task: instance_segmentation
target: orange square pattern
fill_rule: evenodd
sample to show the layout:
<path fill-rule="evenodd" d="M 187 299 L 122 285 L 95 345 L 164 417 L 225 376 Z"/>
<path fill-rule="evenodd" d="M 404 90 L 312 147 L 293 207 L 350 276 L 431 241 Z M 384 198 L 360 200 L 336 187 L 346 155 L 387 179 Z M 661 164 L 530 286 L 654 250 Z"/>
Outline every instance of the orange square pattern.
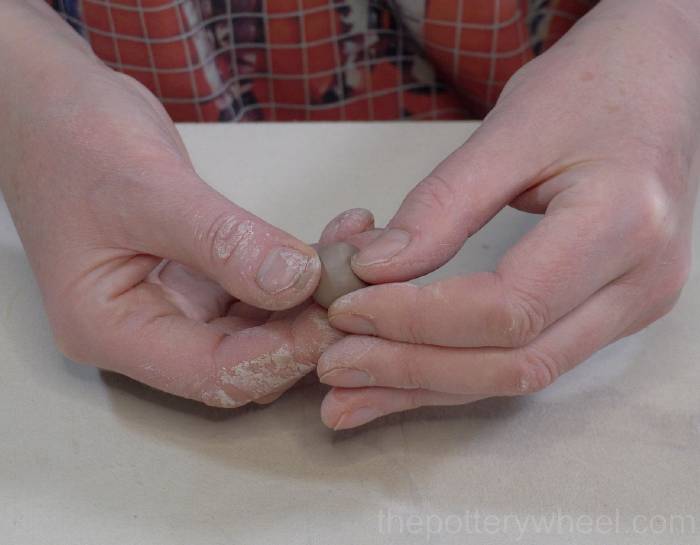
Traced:
<path fill-rule="evenodd" d="M 235 17 L 227 20 L 210 15 L 214 4 L 209 0 L 80 0 L 70 20 L 79 28 L 98 56 L 107 64 L 137 79 L 158 96 L 175 120 L 218 120 L 222 109 L 234 103 L 242 119 L 297 120 L 431 118 L 449 119 L 465 115 L 465 106 L 471 113 L 484 114 L 494 103 L 509 77 L 535 55 L 534 43 L 546 50 L 595 4 L 597 0 L 553 0 L 538 16 L 548 21 L 537 30 L 532 25 L 531 3 L 527 0 L 427 0 L 411 3 L 413 10 L 423 7 L 421 24 L 410 38 L 388 5 L 361 0 L 231 0 L 226 12 L 246 19 L 246 29 L 260 29 L 260 38 L 236 47 L 234 36 Z M 413 71 L 413 63 L 421 56 L 432 65 L 439 77 L 425 80 L 425 72 Z M 69 1 L 46 0 L 59 9 Z M 357 22 L 357 14 L 367 14 L 367 23 Z M 369 2 L 359 11 L 356 4 Z M 411 50 L 412 39 L 418 42 Z"/>

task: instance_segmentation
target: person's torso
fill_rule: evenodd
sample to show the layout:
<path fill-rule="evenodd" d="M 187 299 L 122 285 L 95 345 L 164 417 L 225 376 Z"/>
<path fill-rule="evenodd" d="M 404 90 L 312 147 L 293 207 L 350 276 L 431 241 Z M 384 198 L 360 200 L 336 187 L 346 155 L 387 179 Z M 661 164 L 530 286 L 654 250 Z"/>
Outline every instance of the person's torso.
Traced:
<path fill-rule="evenodd" d="M 480 116 L 492 107 L 506 82 L 515 71 L 562 36 L 598 0 L 91 0 L 47 0 L 89 41 L 96 54 L 110 66 L 143 82 L 163 103 L 175 121 L 451 119 Z"/>

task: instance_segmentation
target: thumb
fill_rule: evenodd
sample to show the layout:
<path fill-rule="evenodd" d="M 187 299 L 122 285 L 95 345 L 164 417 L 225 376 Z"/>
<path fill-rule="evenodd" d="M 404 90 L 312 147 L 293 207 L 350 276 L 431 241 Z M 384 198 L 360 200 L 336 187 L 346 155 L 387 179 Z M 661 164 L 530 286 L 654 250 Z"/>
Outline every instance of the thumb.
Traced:
<path fill-rule="evenodd" d="M 522 142 L 518 146 L 512 143 L 513 138 L 505 131 L 498 131 L 482 125 L 465 144 L 451 154 L 442 162 L 406 196 L 395 216 L 390 220 L 384 233 L 354 256 L 352 263 L 354 271 L 367 282 L 377 283 L 409 280 L 433 271 L 445 263 L 457 253 L 468 237 L 477 231 L 499 211 L 518 195 L 535 175 L 535 169 L 528 173 L 528 166 L 536 164 L 535 159 L 524 152 Z"/>
<path fill-rule="evenodd" d="M 315 251 L 309 246 L 233 203 L 195 176 L 186 176 L 178 183 L 168 183 L 167 187 L 148 189 L 151 194 L 137 200 L 128 228 L 140 251 L 179 262 L 199 270 L 217 282 L 233 296 L 248 304 L 270 310 L 282 310 L 296 306 L 311 296 L 320 278 L 320 261 Z"/>

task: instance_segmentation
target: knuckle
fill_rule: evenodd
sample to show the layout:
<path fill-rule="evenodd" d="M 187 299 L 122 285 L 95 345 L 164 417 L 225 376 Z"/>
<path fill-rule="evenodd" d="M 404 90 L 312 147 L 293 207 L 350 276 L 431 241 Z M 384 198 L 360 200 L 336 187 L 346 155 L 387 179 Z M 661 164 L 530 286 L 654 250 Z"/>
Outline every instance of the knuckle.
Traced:
<path fill-rule="evenodd" d="M 209 372 L 202 376 L 208 385 L 213 385 L 218 401 L 228 407 L 236 407 L 252 401 L 256 402 L 273 394 L 287 390 L 315 368 L 315 364 L 299 360 L 289 345 L 283 345 L 275 349 L 261 350 L 253 357 L 231 363 L 231 343 L 235 342 L 229 334 L 221 334 L 209 351 Z"/>
<path fill-rule="evenodd" d="M 663 273 L 659 275 L 656 286 L 652 297 L 650 297 L 651 310 L 644 325 L 648 325 L 670 313 L 679 301 L 683 290 L 689 278 L 691 267 L 691 261 L 689 256 L 688 256 L 666 268 Z"/>
<path fill-rule="evenodd" d="M 191 376 L 187 383 L 186 389 L 188 393 L 184 396 L 201 400 L 205 405 L 221 408 L 236 408 L 247 404 L 253 400 L 252 396 L 241 390 L 238 384 L 234 384 L 232 379 L 233 375 L 227 367 L 223 346 L 228 339 L 228 334 L 220 334 L 208 352 L 203 371 L 199 376 Z"/>
<path fill-rule="evenodd" d="M 250 250 L 255 251 L 254 245 L 250 244 L 254 241 L 254 225 L 252 221 L 240 219 L 236 214 L 225 212 L 215 217 L 204 230 L 199 230 L 195 235 L 197 239 L 203 238 L 207 241 L 206 246 L 208 253 L 206 257 L 210 263 L 220 266 L 225 266 L 241 252 Z"/>
<path fill-rule="evenodd" d="M 418 319 L 415 317 L 409 317 L 404 329 L 403 336 L 409 344 L 424 344 L 423 338 L 423 334 L 421 330 L 421 327 L 418 323 Z"/>
<path fill-rule="evenodd" d="M 510 294 L 506 296 L 508 324 L 506 331 L 506 343 L 512 347 L 523 347 L 530 343 L 543 332 L 548 322 L 548 315 L 547 306 L 537 297 L 520 290 L 511 289 Z"/>
<path fill-rule="evenodd" d="M 529 347 L 517 351 L 514 356 L 516 358 L 515 362 L 513 379 L 511 386 L 511 391 L 518 395 L 538 392 L 552 384 L 560 374 L 560 370 L 562 365 L 560 360 L 547 352 L 533 347 Z"/>
<path fill-rule="evenodd" d="M 643 321 L 637 329 L 640 329 L 653 323 L 669 314 L 676 306 L 680 298 L 680 292 L 675 295 L 668 298 L 656 306 L 653 312 Z"/>
<path fill-rule="evenodd" d="M 692 260 L 690 251 L 685 251 L 680 259 L 678 259 L 672 268 L 671 273 L 671 277 L 669 281 L 672 290 L 675 294 L 679 294 L 683 289 L 689 280 L 692 268 Z"/>
<path fill-rule="evenodd" d="M 410 196 L 411 202 L 419 208 L 424 209 L 443 214 L 451 211 L 456 202 L 456 194 L 452 185 L 443 178 L 435 174 L 431 174 L 424 179 L 411 191 Z"/>
<path fill-rule="evenodd" d="M 633 211 L 633 218 L 629 226 L 630 235 L 641 247 L 655 248 L 666 243 L 672 237 L 673 226 L 670 200 L 659 182 L 654 180 L 641 181 L 641 188 L 635 195 L 629 196 L 632 200 L 628 205 L 629 209 Z"/>
<path fill-rule="evenodd" d="M 405 385 L 407 388 L 416 390 L 425 388 L 429 390 L 429 382 L 420 361 L 415 359 L 409 358 L 411 359 L 406 360 L 405 369 Z"/>
<path fill-rule="evenodd" d="M 665 274 L 662 281 L 663 288 L 662 292 L 665 296 L 665 300 L 670 300 L 677 301 L 690 276 L 691 265 L 689 259 L 682 263 L 674 264 Z"/>
<path fill-rule="evenodd" d="M 414 344 L 425 344 L 425 323 L 423 320 L 425 313 L 421 312 L 411 312 L 406 315 L 405 325 L 403 335 L 407 342 Z M 433 302 L 429 286 L 413 286 L 409 288 L 412 292 L 412 301 L 408 308 L 417 309 L 429 309 Z"/>

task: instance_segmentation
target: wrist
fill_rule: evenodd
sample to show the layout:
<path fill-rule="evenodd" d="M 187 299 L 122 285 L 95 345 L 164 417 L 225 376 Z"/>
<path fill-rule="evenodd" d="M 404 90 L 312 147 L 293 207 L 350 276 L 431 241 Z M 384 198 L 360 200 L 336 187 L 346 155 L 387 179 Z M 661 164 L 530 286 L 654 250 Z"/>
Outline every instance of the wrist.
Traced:
<path fill-rule="evenodd" d="M 87 43 L 43 1 L 39 0 L 0 2 L 0 116 L 24 105 L 34 109 L 40 103 L 41 93 L 60 88 L 61 83 L 70 79 L 70 73 L 78 73 L 101 64 Z"/>
<path fill-rule="evenodd" d="M 0 177 L 0 189 L 10 201 L 18 182 L 18 168 L 23 161 L 30 160 L 42 151 L 31 146 L 32 136 L 47 130 L 47 124 L 69 96 L 86 82 L 86 74 L 101 70 L 108 70 L 97 59 L 85 41 L 42 0 L 12 0 L 5 2 L 0 1 L 0 163 L 3 167 Z"/>
<path fill-rule="evenodd" d="M 681 147 L 684 158 L 689 159 L 697 154 L 700 143 L 700 62 L 700 3 L 696 0 L 603 0 L 587 15 L 554 47 L 562 65 L 575 63 L 581 69 L 602 76 L 607 85 L 601 85 L 602 99 L 631 114 L 631 125 L 640 127 L 645 140 L 658 141 L 661 150 L 665 145 Z M 578 52 L 572 58 L 571 51 Z"/>
<path fill-rule="evenodd" d="M 695 0 L 642 0 L 637 7 L 648 11 L 660 17 L 660 22 L 670 24 L 674 28 L 679 24 L 683 27 L 694 28 L 693 34 L 697 35 L 700 30 L 700 4 Z"/>
<path fill-rule="evenodd" d="M 603 0 L 591 11 L 590 16 L 608 19 L 617 25 L 617 30 L 621 31 L 630 26 L 635 26 L 648 29 L 649 33 L 647 37 L 650 41 L 663 40 L 671 46 L 675 44 L 680 44 L 694 54 L 700 56 L 700 3 L 696 0 Z"/>

